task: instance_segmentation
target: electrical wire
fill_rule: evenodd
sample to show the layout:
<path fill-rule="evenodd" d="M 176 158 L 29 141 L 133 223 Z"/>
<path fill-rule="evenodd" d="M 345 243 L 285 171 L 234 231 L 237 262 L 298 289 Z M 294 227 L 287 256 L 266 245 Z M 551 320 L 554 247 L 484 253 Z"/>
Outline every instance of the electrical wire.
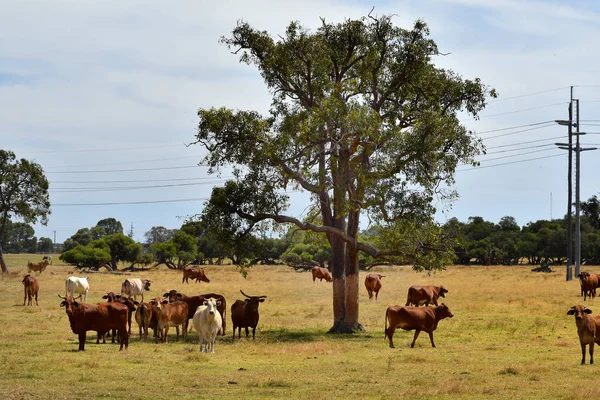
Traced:
<path fill-rule="evenodd" d="M 567 153 L 564 154 L 560 154 L 548 156 L 532 158 L 530 159 L 520 160 L 504 163 L 495 164 L 491 165 L 474 167 L 470 168 L 462 169 L 457 169 L 456 172 L 461 172 L 474 170 L 478 170 L 482 169 L 502 166 L 520 163 L 545 159 L 557 157 L 566 157 Z"/>
<path fill-rule="evenodd" d="M 19 152 L 19 154 L 43 154 L 66 153 L 92 152 L 117 151 L 126 151 L 139 150 L 150 149 L 163 148 L 178 147 L 182 147 L 182 145 L 174 145 L 168 144 L 170 145 L 164 144 L 166 145 L 149 146 L 139 147 L 117 148 L 92 149 L 65 150 L 59 150 L 45 151 L 37 152 L 39 151 L 29 152 Z"/>
<path fill-rule="evenodd" d="M 552 89 L 524 94 L 520 95 L 517 95 L 509 97 L 497 99 L 491 101 L 487 103 L 490 104 L 502 101 L 508 100 L 525 97 L 541 94 L 557 91 L 567 89 L 571 87 L 569 86 L 563 86 L 565 87 L 560 87 Z"/>
<path fill-rule="evenodd" d="M 189 178 L 182 178 L 160 179 L 134 180 L 100 180 L 92 181 L 88 180 L 84 181 L 51 181 L 52 184 L 59 184 L 57 183 L 66 184 L 91 184 L 114 183 L 141 183 L 162 182 L 185 181 L 203 180 L 210 179 L 214 179 L 214 177 L 210 176 L 209 177 Z M 233 176 L 226 176 L 219 179 L 229 179 L 233 178 Z"/>
<path fill-rule="evenodd" d="M 554 137 L 543 139 L 528 141 L 512 143 L 513 144 L 509 144 L 494 146 L 486 147 L 486 149 L 493 149 L 502 148 L 520 145 L 527 144 L 535 143 L 549 140 L 553 140 L 560 139 L 564 138 L 564 136 L 558 136 Z"/>
<path fill-rule="evenodd" d="M 522 125 L 503 128 L 485 131 L 475 132 L 478 134 L 482 134 L 496 132 L 508 130 L 534 126 L 545 124 L 553 123 L 556 121 L 551 120 L 547 120 L 549 121 L 546 121 L 534 123 Z"/>
<path fill-rule="evenodd" d="M 549 124 L 547 125 L 539 126 L 521 130 L 516 131 L 502 134 L 483 138 L 483 141 L 489 140 L 502 137 L 513 135 L 519 133 L 531 131 L 546 128 L 547 128 L 554 125 L 553 124 Z"/>
<path fill-rule="evenodd" d="M 172 167 L 150 168 L 131 169 L 113 170 L 103 170 L 81 171 L 52 171 L 46 172 L 49 174 L 71 174 L 94 173 L 103 173 L 126 172 L 151 171 L 163 170 L 184 169 L 195 168 L 199 168 L 198 164 L 193 166 L 184 166 Z"/>
<path fill-rule="evenodd" d="M 151 189 L 171 187 L 177 187 L 192 186 L 212 184 L 220 184 L 226 182 L 226 180 L 220 180 L 218 181 L 206 182 L 178 184 L 163 185 L 143 186 L 126 186 L 124 187 L 86 188 L 75 189 L 71 188 L 59 188 L 49 189 L 50 192 L 61 193 L 77 193 L 90 192 L 115 191 L 130 190 L 147 189 Z"/>
<path fill-rule="evenodd" d="M 532 146 L 526 147 L 513 149 L 503 150 L 498 151 L 484 154 L 487 155 L 485 156 L 490 155 L 504 153 L 522 150 L 538 148 L 546 147 L 551 146 L 555 146 L 554 143 L 549 143 L 551 144 L 547 144 Z"/>
<path fill-rule="evenodd" d="M 525 152 L 511 155 L 498 157 L 489 159 L 480 160 L 480 162 L 486 162 L 509 158 L 524 155 L 528 155 L 547 151 L 551 150 L 555 150 L 557 148 L 551 148 L 549 149 L 539 150 L 531 152 Z"/>
<path fill-rule="evenodd" d="M 180 202 L 184 202 L 205 201 L 209 198 L 189 198 L 187 199 L 181 199 L 163 200 L 143 201 L 121 202 L 114 202 L 92 203 L 53 203 L 52 206 L 62 207 L 65 206 L 98 206 L 121 205 L 129 205 L 150 204 L 169 203 Z"/>
<path fill-rule="evenodd" d="M 60 168 L 81 168 L 103 166 L 117 165 L 130 164 L 135 164 L 153 162 L 157 162 L 188 159 L 194 158 L 197 159 L 201 158 L 198 156 L 187 156 L 185 157 L 178 157 L 158 159 L 149 160 L 127 161 L 111 163 L 92 164 L 78 165 L 56 166 L 45 167 L 45 172 L 49 169 Z"/>

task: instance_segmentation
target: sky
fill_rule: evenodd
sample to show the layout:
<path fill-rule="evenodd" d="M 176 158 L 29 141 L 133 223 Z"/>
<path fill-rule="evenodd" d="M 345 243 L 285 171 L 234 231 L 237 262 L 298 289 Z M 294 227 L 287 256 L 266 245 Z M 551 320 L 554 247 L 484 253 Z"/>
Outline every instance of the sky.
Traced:
<path fill-rule="evenodd" d="M 376 14 L 393 14 L 396 25 L 409 29 L 418 18 L 426 21 L 442 55 L 433 60 L 438 67 L 451 69 L 466 79 L 480 78 L 484 84 L 496 89 L 500 97 L 490 102 L 478 120 L 463 114 L 460 120 L 483 140 L 488 153 L 477 158 L 481 167 L 459 166 L 455 178 L 459 198 L 450 206 L 437 202 L 436 220 L 442 223 L 454 217 L 464 222 L 474 215 L 496 223 L 504 216 L 513 216 L 520 226 L 540 219 L 561 218 L 567 211 L 567 151 L 559 149 L 553 143 L 567 141 L 567 128 L 553 121 L 567 118 L 571 91 L 580 104 L 580 139 L 584 148 L 600 146 L 600 52 L 600 3 L 586 1 L 448 0 L 394 1 L 276 0 L 211 2 L 202 0 L 172 1 L 44 1 L 10 0 L 1 2 L 0 25 L 0 147 L 41 165 L 50 183 L 51 214 L 47 226 L 35 224 L 35 235 L 62 242 L 81 228 L 92 227 L 103 218 L 116 218 L 138 242 L 154 225 L 176 230 L 191 216 L 199 214 L 214 185 L 222 185 L 228 175 L 207 175 L 207 167 L 197 166 L 205 153 L 199 145 L 185 146 L 194 141 L 198 108 L 221 107 L 267 113 L 271 97 L 255 67 L 242 64 L 218 39 L 231 33 L 239 19 L 274 36 L 281 35 L 291 20 L 313 30 L 319 27 L 321 16 L 332 23 L 367 15 L 373 7 Z M 580 197 L 583 201 L 599 193 L 600 150 L 581 152 Z M 308 197 L 301 193 L 292 193 L 289 213 L 300 218 L 307 211 Z"/>

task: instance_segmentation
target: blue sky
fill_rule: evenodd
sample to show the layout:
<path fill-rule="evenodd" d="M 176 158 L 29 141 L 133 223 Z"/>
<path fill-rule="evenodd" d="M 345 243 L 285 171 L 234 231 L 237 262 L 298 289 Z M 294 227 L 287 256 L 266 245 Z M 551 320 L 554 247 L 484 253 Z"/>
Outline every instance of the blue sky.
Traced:
<path fill-rule="evenodd" d="M 42 164 L 50 183 L 52 210 L 48 226 L 36 226 L 36 235 L 63 241 L 82 227 L 93 227 L 102 218 L 115 217 L 128 232 L 133 224 L 134 239 L 140 240 L 152 226 L 179 228 L 186 217 L 199 213 L 212 188 L 227 177 L 208 176 L 204 167 L 196 166 L 204 151 L 198 146 L 185 147 L 194 137 L 197 108 L 216 106 L 267 111 L 271 99 L 256 69 L 240 63 L 218 40 L 231 32 L 239 18 L 274 35 L 281 34 L 291 19 L 316 29 L 322 16 L 330 21 L 362 17 L 374 7 L 377 14 L 395 14 L 396 24 L 409 28 L 418 17 L 426 21 L 441 52 L 450 54 L 435 61 L 469 79 L 479 77 L 501 95 L 483 111 L 479 122 L 464 116 L 464 125 L 480 134 L 489 153 L 479 158 L 482 168 L 459 167 L 455 187 L 460 197 L 451 208 L 441 207 L 436 217 L 441 223 L 454 216 L 463 222 L 473 215 L 495 222 L 507 214 L 515 217 L 520 225 L 536 220 L 563 216 L 567 206 L 567 152 L 555 149 L 552 143 L 566 140 L 566 128 L 546 121 L 566 119 L 570 85 L 581 104 L 581 131 L 600 132 L 600 80 L 598 76 L 600 32 L 600 9 L 594 2 L 469 0 L 411 1 L 178 1 L 167 3 L 156 1 L 4 1 L 0 18 L 0 147 Z M 600 168 L 600 152 L 584 152 L 581 159 L 581 200 L 600 192 L 597 172 Z M 306 210 L 306 197 L 294 193 L 290 213 L 300 217 Z M 581 138 L 583 145 L 600 145 L 600 135 L 591 134 Z"/>

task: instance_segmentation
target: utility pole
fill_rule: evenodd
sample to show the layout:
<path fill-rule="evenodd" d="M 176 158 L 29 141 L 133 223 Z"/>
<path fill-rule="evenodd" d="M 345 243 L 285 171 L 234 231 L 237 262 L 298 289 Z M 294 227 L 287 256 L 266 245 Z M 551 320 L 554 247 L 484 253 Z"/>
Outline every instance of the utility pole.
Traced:
<path fill-rule="evenodd" d="M 53 240 L 53 246 L 52 251 L 53 249 L 52 253 L 56 253 L 56 230 L 53 230 L 53 235 L 54 233 Z"/>
<path fill-rule="evenodd" d="M 133 230 L 134 226 L 132 222 L 131 223 L 131 224 L 129 236 L 132 240 L 133 238 Z"/>

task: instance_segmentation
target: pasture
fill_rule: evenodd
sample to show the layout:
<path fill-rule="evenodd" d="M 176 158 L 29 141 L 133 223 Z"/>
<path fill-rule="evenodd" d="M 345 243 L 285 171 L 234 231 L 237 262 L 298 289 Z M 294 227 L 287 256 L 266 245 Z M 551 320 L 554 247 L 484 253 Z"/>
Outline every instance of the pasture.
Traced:
<path fill-rule="evenodd" d="M 89 303 L 97 303 L 107 291 L 119 292 L 121 282 L 129 276 L 152 280 L 151 291 L 145 294 L 146 301 L 173 289 L 192 295 L 213 292 L 223 294 L 227 301 L 227 335 L 217 337 L 214 354 L 199 353 L 198 334 L 194 331 L 183 341 L 175 342 L 175 329 L 169 331 L 169 345 L 140 341 L 137 324 L 133 321 L 128 350 L 119 352 L 117 344 L 95 344 L 95 332 L 88 332 L 86 351 L 77 352 L 78 343 L 57 294 L 65 295 L 64 281 L 75 272 L 54 257 L 54 264 L 37 276 L 40 284 L 39 307 L 24 306 L 21 280 L 26 273 L 27 256 L 6 255 L 10 273 L 0 276 L 0 319 L 3 327 L 0 331 L 0 392 L 3 399 L 162 399 L 166 398 L 189 399 L 203 398 L 232 399 L 274 398 L 307 399 L 355 398 L 456 399 L 506 398 L 527 399 L 588 399 L 600 395 L 600 389 L 592 383 L 600 371 L 600 353 L 595 365 L 579 365 L 581 356 L 574 318 L 566 315 L 570 306 L 582 302 L 578 280 L 564 282 L 564 267 L 553 273 L 532 273 L 529 266 L 509 267 L 452 267 L 432 275 L 417 273 L 405 266 L 374 269 L 384 275 L 378 301 L 369 300 L 364 284 L 365 272 L 361 272 L 360 319 L 367 332 L 349 336 L 337 336 L 325 334 L 332 324 L 332 283 L 313 282 L 310 272 L 299 273 L 283 266 L 256 266 L 245 280 L 233 266 L 207 266 L 206 271 L 211 283 L 181 283 L 182 273 L 164 268 L 127 275 L 90 274 Z M 414 284 L 443 284 L 449 291 L 444 301 L 454 313 L 455 318 L 442 320 L 434 334 L 437 348 L 431 348 L 427 334 L 422 332 L 413 350 L 409 347 L 414 333 L 398 330 L 393 338 L 397 349 L 390 349 L 383 333 L 386 306 L 405 303 L 408 287 Z M 232 343 L 232 329 L 229 306 L 237 299 L 242 299 L 239 289 L 250 295 L 267 295 L 266 301 L 260 305 L 260 319 L 255 340 L 243 338 Z M 600 299 L 585 302 L 595 315 L 600 314 Z M 600 267 L 584 267 L 591 272 L 600 272 Z"/>

